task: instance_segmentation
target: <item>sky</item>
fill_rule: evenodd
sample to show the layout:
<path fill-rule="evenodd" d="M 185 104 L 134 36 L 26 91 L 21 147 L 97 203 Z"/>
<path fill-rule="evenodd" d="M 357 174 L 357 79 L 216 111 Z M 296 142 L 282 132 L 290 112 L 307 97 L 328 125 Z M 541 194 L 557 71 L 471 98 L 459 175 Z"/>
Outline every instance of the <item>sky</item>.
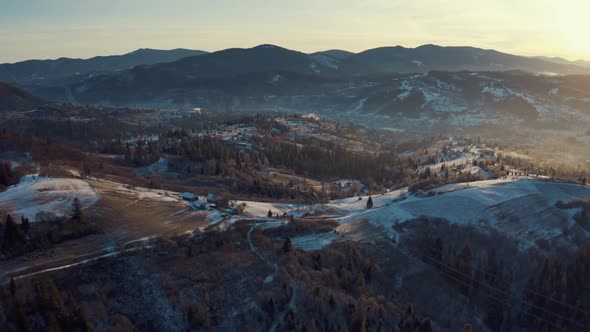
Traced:
<path fill-rule="evenodd" d="M 571 60 L 590 59 L 590 46 L 588 35 L 590 31 L 590 1 L 584 0 L 446 0 L 266 0 L 62 0 L 0 0 L 0 62 L 67 57 L 85 58 L 97 55 L 122 54 L 141 48 L 173 49 L 184 48 L 214 51 L 232 47 L 250 47 L 268 43 L 305 52 L 311 52 L 329 49 L 343 49 L 355 52 L 377 47 L 398 45 L 413 47 L 425 44 L 435 44 L 447 46 L 472 46 L 529 56 L 535 55 L 558 56 Z"/>

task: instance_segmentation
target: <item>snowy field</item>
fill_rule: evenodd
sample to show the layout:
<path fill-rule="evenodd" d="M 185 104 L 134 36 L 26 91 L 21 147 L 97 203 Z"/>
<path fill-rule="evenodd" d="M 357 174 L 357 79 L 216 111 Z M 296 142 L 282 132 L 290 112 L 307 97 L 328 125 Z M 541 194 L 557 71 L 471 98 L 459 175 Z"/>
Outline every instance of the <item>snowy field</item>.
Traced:
<path fill-rule="evenodd" d="M 445 218 L 452 223 L 479 227 L 484 231 L 488 228 L 493 228 L 504 234 L 518 239 L 521 249 L 533 246 L 536 240 L 543 239 L 553 240 L 561 238 L 563 229 L 576 229 L 587 237 L 589 234 L 578 226 L 572 218 L 576 210 L 561 210 L 554 206 L 557 201 L 569 202 L 575 199 L 590 199 L 590 187 L 576 184 L 523 177 L 481 181 L 467 183 L 446 185 L 432 190 L 438 194 L 426 197 L 418 197 L 408 194 L 405 189 L 392 192 L 379 196 L 373 196 L 374 205 L 373 209 L 366 209 L 366 199 L 351 198 L 335 201 L 329 204 L 335 210 L 340 212 L 341 216 L 337 218 L 340 226 L 335 229 L 335 234 L 355 240 L 361 240 L 379 235 L 384 235 L 395 240 L 398 235 L 392 227 L 396 224 L 422 216 Z M 323 234 L 317 234 L 293 239 L 295 246 L 304 249 L 319 249 L 339 237 Z"/>
<path fill-rule="evenodd" d="M 280 203 L 257 202 L 253 201 L 238 201 L 237 204 L 246 203 L 245 213 L 247 216 L 255 218 L 263 218 L 267 217 L 269 209 L 272 213 L 274 217 L 277 215 L 281 216 L 285 213 L 290 214 L 296 214 L 296 204 Z"/>
<path fill-rule="evenodd" d="M 99 197 L 89 184 L 84 181 L 78 179 L 62 178 L 49 178 L 30 175 L 22 178 L 18 184 L 10 187 L 4 192 L 0 193 L 0 209 L 8 212 L 17 218 L 24 216 L 28 218 L 32 221 L 37 221 L 42 218 L 44 214 L 59 216 L 70 215 L 74 199 L 78 198 L 83 208 L 90 207 L 98 201 Z"/>
<path fill-rule="evenodd" d="M 169 204 L 171 216 L 205 217 L 211 225 L 217 225 L 221 229 L 225 229 L 234 222 L 246 218 L 256 219 L 262 222 L 288 222 L 288 219 L 276 219 L 276 215 L 291 214 L 298 218 L 304 217 L 306 212 L 323 212 L 323 217 L 336 220 L 339 225 L 332 233 L 314 234 L 292 239 L 295 247 L 308 250 L 319 249 L 337 240 L 370 240 L 376 237 L 384 237 L 396 240 L 399 236 L 392 226 L 422 216 L 443 218 L 453 223 L 478 227 L 483 231 L 493 229 L 518 240 L 522 250 L 531 247 L 540 239 L 568 241 L 562 234 L 565 229 L 590 237 L 572 218 L 577 209 L 563 210 L 555 206 L 557 201 L 569 202 L 576 199 L 590 199 L 590 187 L 576 184 L 529 177 L 510 177 L 506 178 L 445 185 L 431 190 L 431 196 L 419 197 L 407 192 L 407 188 L 372 196 L 374 207 L 366 210 L 367 197 L 351 197 L 312 207 L 294 204 L 271 202 L 237 201 L 236 205 L 246 203 L 244 214 L 236 215 L 223 210 L 217 210 L 208 206 L 204 211 L 199 211 L 180 199 L 179 193 L 137 187 L 133 188 L 114 182 L 98 180 L 108 192 L 129 193 L 130 207 L 140 201 L 146 204 Z M 74 199 L 78 198 L 85 209 L 93 205 L 100 199 L 98 193 L 85 181 L 79 179 L 39 177 L 31 175 L 23 178 L 19 184 L 8 188 L 5 192 L 0 193 L 0 210 L 7 211 L 17 218 L 25 216 L 34 221 L 42 220 L 46 216 L 62 216 L 70 214 Z M 268 210 L 272 210 L 273 218 L 268 218 Z"/>

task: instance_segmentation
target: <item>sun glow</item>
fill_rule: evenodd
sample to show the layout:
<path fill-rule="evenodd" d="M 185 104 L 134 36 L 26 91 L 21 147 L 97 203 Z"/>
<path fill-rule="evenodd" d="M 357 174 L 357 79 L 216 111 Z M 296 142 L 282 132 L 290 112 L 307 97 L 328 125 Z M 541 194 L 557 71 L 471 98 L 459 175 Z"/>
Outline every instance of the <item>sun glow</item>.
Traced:
<path fill-rule="evenodd" d="M 71 0 L 35 1 L 33 6 L 27 1 L 5 1 L 0 12 L 0 45 L 5 46 L 0 53 L 0 63 L 32 58 L 88 57 L 98 54 L 119 54 L 146 47 L 166 49 L 180 47 L 213 51 L 231 47 L 248 47 L 268 43 L 307 52 L 336 48 L 357 52 L 380 46 L 399 45 L 411 47 L 432 43 L 448 46 L 470 46 L 494 49 L 508 53 L 531 56 L 539 55 L 564 57 L 570 60 L 590 58 L 590 46 L 588 35 L 590 31 L 590 0 L 503 0 L 489 1 L 455 0 L 451 1 L 429 0 L 406 1 L 396 0 L 302 0 L 298 2 L 276 1 L 271 4 L 263 0 L 221 0 L 213 2 L 204 0 L 171 0 L 164 2 L 153 0 L 78 2 Z M 62 18 L 65 7 L 70 13 Z"/>
<path fill-rule="evenodd" d="M 555 45 L 562 48 L 564 53 L 571 53 L 570 57 L 572 60 L 580 58 L 588 58 L 590 55 L 590 20 L 588 16 L 590 12 L 590 2 L 582 0 L 580 1 L 570 1 L 565 3 L 556 1 L 552 2 L 551 6 L 553 18 L 551 27 L 558 33 L 561 45 Z"/>

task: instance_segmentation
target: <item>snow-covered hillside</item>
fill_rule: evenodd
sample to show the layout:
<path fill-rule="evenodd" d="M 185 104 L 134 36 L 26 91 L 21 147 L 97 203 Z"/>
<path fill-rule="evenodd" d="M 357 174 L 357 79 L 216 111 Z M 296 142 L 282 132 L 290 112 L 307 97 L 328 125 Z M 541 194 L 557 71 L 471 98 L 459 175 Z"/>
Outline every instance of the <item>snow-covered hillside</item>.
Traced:
<path fill-rule="evenodd" d="M 43 218 L 43 214 L 59 216 L 70 215 L 74 199 L 78 198 L 84 209 L 91 206 L 99 200 L 97 193 L 84 180 L 65 178 L 52 178 L 30 175 L 22 178 L 19 184 L 8 188 L 5 192 L 0 193 L 0 210 L 4 210 L 10 213 L 17 218 L 23 216 L 27 217 L 32 221 L 37 221 Z"/>
<path fill-rule="evenodd" d="M 382 236 L 395 240 L 399 236 L 392 226 L 423 216 L 443 218 L 452 223 L 475 226 L 484 231 L 494 229 L 508 236 L 518 239 L 520 247 L 524 249 L 531 247 L 540 239 L 560 241 L 563 245 L 571 242 L 564 233 L 590 238 L 590 233 L 573 219 L 577 209 L 564 210 L 555 206 L 558 201 L 569 202 L 577 199 L 590 200 L 590 187 L 571 183 L 530 177 L 509 177 L 500 179 L 446 185 L 430 190 L 430 194 L 423 197 L 412 195 L 406 188 L 371 197 L 375 206 L 371 209 L 366 208 L 367 197 L 353 197 L 334 201 L 323 205 L 309 206 L 293 204 L 238 201 L 236 205 L 246 203 L 243 215 L 237 215 L 210 208 L 201 212 L 186 209 L 187 204 L 179 204 L 177 213 L 190 213 L 203 214 L 210 222 L 224 229 L 229 225 L 244 218 L 258 219 L 262 222 L 268 222 L 268 210 L 272 211 L 274 220 L 277 215 L 292 214 L 297 217 L 303 217 L 305 212 L 324 212 L 340 223 L 334 232 L 308 235 L 293 239 L 294 246 L 305 249 L 318 249 L 336 240 L 343 239 L 363 240 Z M 45 215 L 65 216 L 70 213 L 74 199 L 78 198 L 85 209 L 99 201 L 99 196 L 87 182 L 77 179 L 25 176 L 21 182 L 0 194 L 0 208 L 18 217 L 25 216 L 34 221 L 43 219 Z M 128 189 L 121 185 L 117 185 L 120 191 L 131 191 L 137 194 L 137 200 L 146 199 L 155 202 L 182 202 L 178 193 L 163 193 L 144 189 Z"/>
<path fill-rule="evenodd" d="M 518 239 L 520 247 L 524 249 L 532 246 L 538 239 L 559 240 L 567 240 L 562 233 L 566 229 L 590 239 L 590 234 L 573 221 L 574 210 L 561 210 L 554 205 L 557 201 L 569 202 L 576 199 L 590 199 L 590 187 L 570 183 L 532 178 L 508 178 L 447 185 L 432 190 L 435 194 L 431 196 L 420 198 L 401 190 L 373 197 L 374 205 L 373 209 L 366 209 L 366 199 L 350 198 L 333 202 L 329 205 L 342 214 L 338 219 L 340 226 L 334 231 L 339 237 L 332 234 L 320 234 L 294 239 L 295 246 L 306 249 L 318 249 L 336 239 L 344 237 L 360 240 L 385 234 L 394 240 L 398 235 L 392 226 L 421 216 L 439 217 L 454 223 L 479 227 L 484 232 L 489 228 L 493 228 L 507 235 Z"/>

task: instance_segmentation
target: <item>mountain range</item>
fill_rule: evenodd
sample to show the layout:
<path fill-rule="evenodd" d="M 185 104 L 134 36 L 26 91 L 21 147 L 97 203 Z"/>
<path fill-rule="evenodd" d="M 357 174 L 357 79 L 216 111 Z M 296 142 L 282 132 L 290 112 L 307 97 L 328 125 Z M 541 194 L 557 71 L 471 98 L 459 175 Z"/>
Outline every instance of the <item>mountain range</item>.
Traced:
<path fill-rule="evenodd" d="M 109 73 L 122 70 L 129 69 L 138 65 L 162 63 L 175 61 L 188 56 L 200 55 L 207 52 L 202 51 L 183 49 L 166 50 L 144 49 L 140 49 L 126 54 L 120 55 L 98 56 L 87 59 L 83 59 L 61 58 L 53 60 L 30 60 L 14 63 L 0 64 L 0 81 L 3 81 L 14 84 L 37 84 L 71 76 L 77 76 L 85 78 L 89 76 L 104 73 Z"/>
<path fill-rule="evenodd" d="M 391 47 L 375 48 L 357 54 L 339 50 L 332 50 L 308 54 L 271 45 L 262 45 L 245 49 L 235 48 L 183 58 L 172 62 L 136 66 L 130 69 L 96 75 L 81 80 L 69 81 L 33 87 L 31 91 L 47 99 L 83 103 L 148 104 L 152 102 L 174 104 L 198 103 L 219 105 L 220 101 L 242 96 L 269 95 L 282 93 L 308 95 L 321 92 L 319 85 L 363 79 L 370 81 L 381 76 L 438 71 L 481 71 L 500 72 L 519 71 L 546 75 L 590 74 L 590 68 L 540 59 L 512 55 L 491 50 L 486 50 L 470 47 L 444 47 L 433 45 L 425 45 L 417 48 Z M 219 101 L 211 103 L 212 98 Z"/>
<path fill-rule="evenodd" d="M 579 59 L 581 60 L 570 61 L 566 59 L 559 57 L 555 57 L 537 56 L 536 58 L 546 61 L 562 64 L 572 64 L 577 66 L 586 67 L 590 67 L 590 61 L 584 60 Z"/>
<path fill-rule="evenodd" d="M 590 62 L 580 60 L 573 62 L 560 58 L 536 57 L 526 57 L 472 47 L 445 47 L 434 45 L 425 45 L 414 48 L 407 48 L 400 46 L 375 48 L 358 53 L 354 53 L 343 50 L 330 50 L 308 54 L 271 45 L 261 45 L 256 47 L 245 49 L 233 48 L 210 53 L 204 51 L 183 49 L 165 50 L 141 49 L 122 55 L 99 56 L 88 59 L 61 58 L 54 60 L 30 60 L 9 64 L 0 64 L 0 81 L 18 85 L 38 84 L 43 85 L 57 85 L 87 80 L 100 75 L 108 75 L 126 77 L 132 76 L 140 72 L 152 72 L 148 75 L 165 74 L 174 81 L 183 80 L 188 78 L 197 80 L 259 72 L 278 71 L 285 71 L 309 74 L 334 75 L 362 75 L 384 73 L 421 73 L 434 70 L 455 71 L 467 70 L 476 71 L 499 71 L 520 70 L 534 73 L 557 74 L 590 74 Z M 136 66 L 145 66 L 139 70 Z"/>
<path fill-rule="evenodd" d="M 198 107 L 238 111 L 282 110 L 296 112 L 314 112 L 328 116 L 340 117 L 345 115 L 350 119 L 372 125 L 419 130 L 436 125 L 470 126 L 502 121 L 508 116 L 518 122 L 525 121 L 530 124 L 588 123 L 590 94 L 590 67 L 579 66 L 563 60 L 524 57 L 470 47 L 446 47 L 426 45 L 415 48 L 385 47 L 354 53 L 341 50 L 330 50 L 308 54 L 272 45 L 262 45 L 251 48 L 233 48 L 210 53 L 182 50 L 165 51 L 141 50 L 121 56 L 114 56 L 107 67 L 104 57 L 76 61 L 85 74 L 69 75 L 55 71 L 51 79 L 32 79 L 34 70 L 29 69 L 23 79 L 14 85 L 43 100 L 84 104 L 97 104 L 171 108 L 185 107 L 190 109 Z M 44 60 L 47 68 L 59 67 L 64 60 Z M 174 61 L 152 63 L 158 59 L 170 59 L 181 57 Z M 12 65 L 25 67 L 29 61 Z M 197 55 L 182 56 L 186 52 Z"/>
<path fill-rule="evenodd" d="M 357 72 L 363 71 L 380 72 L 399 72 L 403 73 L 414 72 L 425 72 L 435 70 L 458 71 L 464 70 L 479 71 L 497 71 L 520 70 L 535 73 L 560 74 L 578 74 L 582 72 L 590 72 L 586 69 L 582 69 L 574 64 L 566 63 L 557 63 L 540 59 L 523 57 L 500 52 L 493 50 L 487 50 L 471 47 L 445 47 L 434 45 L 425 45 L 415 48 L 407 48 L 399 46 L 378 48 L 365 51 L 348 57 L 343 66 Z"/>

